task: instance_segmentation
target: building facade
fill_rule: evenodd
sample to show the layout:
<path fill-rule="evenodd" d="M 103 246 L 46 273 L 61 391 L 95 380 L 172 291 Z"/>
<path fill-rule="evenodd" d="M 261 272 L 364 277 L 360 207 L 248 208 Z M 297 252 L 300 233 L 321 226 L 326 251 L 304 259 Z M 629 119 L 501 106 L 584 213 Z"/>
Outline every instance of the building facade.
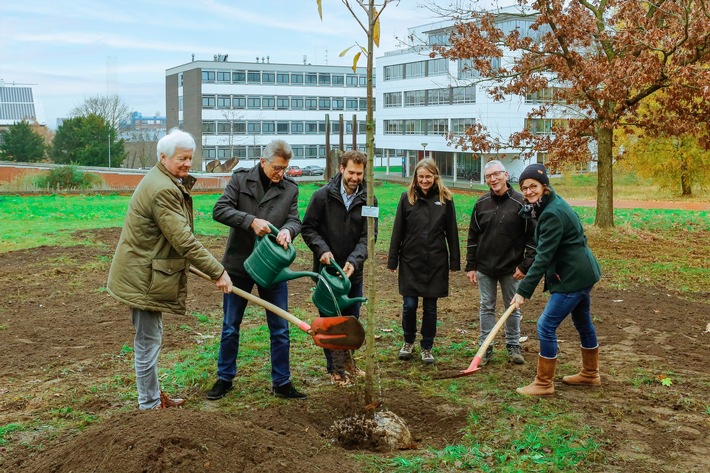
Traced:
<path fill-rule="evenodd" d="M 9 127 L 24 120 L 31 123 L 36 123 L 46 129 L 46 123 L 43 110 L 39 98 L 36 85 L 7 83 L 0 79 L 0 132 L 7 130 Z M 0 139 L 2 139 L 2 133 L 0 133 Z"/>
<path fill-rule="evenodd" d="M 343 150 L 365 147 L 366 91 L 367 80 L 365 68 L 359 68 L 354 72 L 351 67 L 305 64 L 273 64 L 262 58 L 254 62 L 227 62 L 227 56 L 218 55 L 211 61 L 195 61 L 168 69 L 166 73 L 166 89 L 167 129 L 178 126 L 195 137 L 197 144 L 193 168 L 204 170 L 207 163 L 214 160 L 223 162 L 232 157 L 239 158 L 238 167 L 250 167 L 256 162 L 265 146 L 274 139 L 285 139 L 294 150 L 293 165 L 325 164 L 326 154 L 326 115 L 329 119 L 331 148 L 340 148 L 340 115 L 343 117 Z"/>
<path fill-rule="evenodd" d="M 382 153 L 389 158 L 383 161 L 392 165 L 402 164 L 406 175 L 410 175 L 416 162 L 425 156 L 435 159 L 443 175 L 452 179 L 483 183 L 483 164 L 492 159 L 498 159 L 504 163 L 513 181 L 531 161 L 519 159 L 520 150 L 504 149 L 488 155 L 458 149 L 446 141 L 449 134 L 463 135 L 467 128 L 477 123 L 483 124 L 491 135 L 505 137 L 532 125 L 540 127 L 540 132 L 545 133 L 544 123 L 529 124 L 526 118 L 537 102 L 537 97 L 510 96 L 503 102 L 493 101 L 482 84 L 476 84 L 477 74 L 469 61 L 453 61 L 439 57 L 433 58 L 429 56 L 435 45 L 449 45 L 448 38 L 454 22 L 446 21 L 410 28 L 409 36 L 423 40 L 421 46 L 388 52 L 376 61 L 378 83 L 376 95 L 379 108 L 376 117 L 376 142 Z M 498 27 L 506 31 L 518 28 L 522 32 L 528 32 L 533 19 L 502 10 L 498 16 Z M 536 158 L 542 163 L 543 155 Z"/>

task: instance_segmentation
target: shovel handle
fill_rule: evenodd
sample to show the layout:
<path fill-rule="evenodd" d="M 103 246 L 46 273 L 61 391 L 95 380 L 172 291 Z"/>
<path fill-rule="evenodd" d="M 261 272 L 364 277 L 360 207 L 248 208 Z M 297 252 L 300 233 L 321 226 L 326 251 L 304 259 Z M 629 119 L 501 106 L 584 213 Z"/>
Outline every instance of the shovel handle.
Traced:
<path fill-rule="evenodd" d="M 490 345 L 500 329 L 505 323 L 508 317 L 515 311 L 516 307 L 514 304 L 511 304 L 507 310 L 505 311 L 481 345 L 475 356 L 481 358 Z"/>
<path fill-rule="evenodd" d="M 301 320 L 292 314 L 273 304 L 234 286 L 232 288 L 232 293 L 263 307 L 280 317 L 295 325 L 300 329 L 310 335 L 313 335 L 311 328 L 309 324 Z M 196 268 L 190 266 L 189 271 L 208 281 L 212 281 L 210 277 Z"/>

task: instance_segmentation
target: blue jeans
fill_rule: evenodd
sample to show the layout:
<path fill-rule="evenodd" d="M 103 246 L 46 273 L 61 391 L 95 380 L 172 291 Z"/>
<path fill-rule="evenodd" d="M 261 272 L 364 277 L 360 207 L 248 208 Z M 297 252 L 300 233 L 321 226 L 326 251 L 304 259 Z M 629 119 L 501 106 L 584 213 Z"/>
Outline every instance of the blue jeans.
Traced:
<path fill-rule="evenodd" d="M 480 272 L 476 272 L 480 294 L 480 343 L 482 343 L 496 324 L 496 313 L 497 285 L 500 284 L 504 307 L 508 308 L 518 288 L 519 281 L 514 278 L 512 273 L 503 276 L 495 277 L 486 275 Z M 515 310 L 509 317 L 505 324 L 505 337 L 507 345 L 519 345 L 520 331 L 520 310 Z"/>
<path fill-rule="evenodd" d="M 591 287 L 571 293 L 553 293 L 537 323 L 537 328 L 540 345 L 540 355 L 546 358 L 557 358 L 558 348 L 556 330 L 567 316 L 571 313 L 573 324 L 580 336 L 581 347 L 591 349 L 596 348 L 598 344 L 595 329 L 591 319 L 590 308 L 591 302 L 590 297 Z"/>
<path fill-rule="evenodd" d="M 342 310 L 341 311 L 341 315 L 346 316 L 353 316 L 359 320 L 361 306 L 361 302 L 356 302 Z M 351 288 L 348 294 L 348 298 L 361 297 L 363 293 L 363 281 L 361 280 L 358 282 L 351 282 Z M 334 368 L 333 363 L 332 350 L 328 349 L 324 349 L 324 352 L 326 360 L 326 368 L 328 373 L 332 373 Z M 326 317 L 326 315 L 319 312 L 319 317 Z"/>
<path fill-rule="evenodd" d="M 437 298 L 423 297 L 423 310 L 421 330 L 422 339 L 420 345 L 422 350 L 430 350 L 432 349 L 437 327 Z M 406 343 L 414 343 L 416 338 L 417 326 L 417 321 L 416 314 L 418 306 L 418 297 L 403 296 L 402 324 L 404 335 L 404 339 Z"/>
<path fill-rule="evenodd" d="M 242 297 L 231 293 L 223 295 L 224 317 L 218 361 L 218 378 L 230 382 L 236 376 L 237 368 L 236 362 L 239 348 L 240 326 L 248 301 Z M 271 374 L 273 387 L 281 386 L 290 382 L 290 364 L 289 360 L 290 342 L 288 321 L 267 310 L 266 315 L 270 334 Z M 288 300 L 287 283 L 283 281 L 268 289 L 257 285 L 259 297 L 283 309 L 288 311 Z M 255 283 L 251 278 L 230 275 L 234 286 L 250 293 Z"/>

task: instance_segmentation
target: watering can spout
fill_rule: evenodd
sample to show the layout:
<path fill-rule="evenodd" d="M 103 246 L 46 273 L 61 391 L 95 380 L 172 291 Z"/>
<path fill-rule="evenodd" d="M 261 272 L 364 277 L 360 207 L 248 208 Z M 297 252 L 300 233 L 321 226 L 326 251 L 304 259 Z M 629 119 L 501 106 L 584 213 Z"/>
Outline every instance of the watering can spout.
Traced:
<path fill-rule="evenodd" d="M 287 268 L 282 270 L 276 277 L 272 283 L 275 284 L 282 282 L 302 277 L 306 277 L 317 278 L 319 274 L 314 272 L 308 271 L 294 271 Z"/>

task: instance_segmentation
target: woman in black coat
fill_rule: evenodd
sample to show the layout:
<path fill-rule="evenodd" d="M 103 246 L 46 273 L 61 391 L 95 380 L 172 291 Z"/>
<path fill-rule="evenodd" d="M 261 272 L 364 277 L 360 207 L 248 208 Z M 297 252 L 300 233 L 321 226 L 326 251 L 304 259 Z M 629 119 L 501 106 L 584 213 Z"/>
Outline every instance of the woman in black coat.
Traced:
<path fill-rule="evenodd" d="M 437 313 L 437 298 L 448 296 L 448 271 L 460 271 L 460 251 L 455 209 L 452 194 L 444 185 L 440 177 L 438 168 L 432 159 L 424 159 L 416 165 L 412 181 L 407 191 L 402 194 L 396 213 L 388 258 L 388 269 L 394 272 L 399 267 L 399 291 L 403 298 L 402 323 L 404 335 L 404 344 L 399 353 L 399 359 L 406 360 L 412 357 L 417 329 L 416 315 L 419 297 L 423 297 L 423 311 L 421 331 L 421 358 L 424 363 L 433 363 L 432 347 L 436 333 Z"/>

